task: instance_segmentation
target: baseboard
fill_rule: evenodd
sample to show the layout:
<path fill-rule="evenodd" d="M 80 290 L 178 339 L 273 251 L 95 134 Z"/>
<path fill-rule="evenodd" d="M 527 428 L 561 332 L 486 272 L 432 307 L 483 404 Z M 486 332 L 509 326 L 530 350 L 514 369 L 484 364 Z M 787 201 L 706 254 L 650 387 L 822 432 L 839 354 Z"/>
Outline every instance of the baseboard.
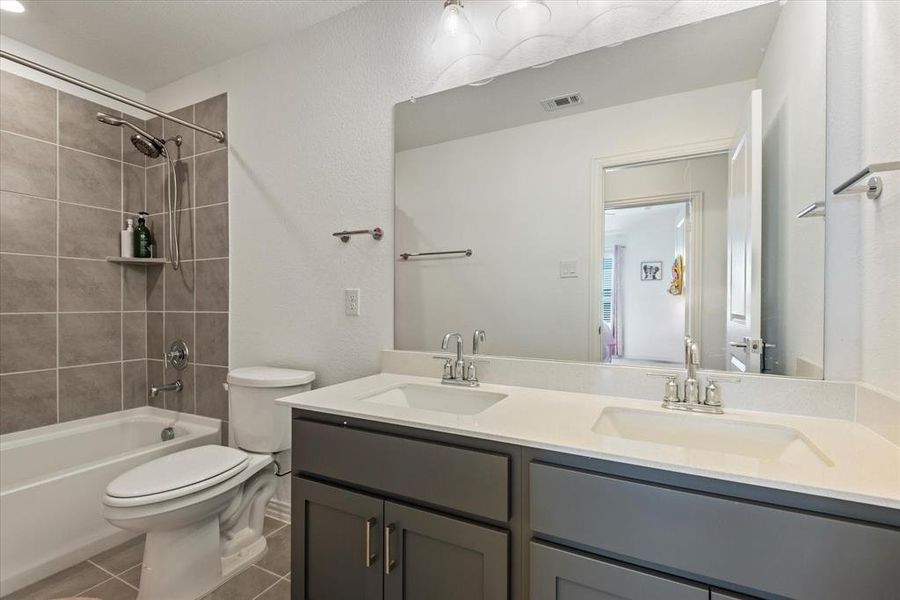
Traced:
<path fill-rule="evenodd" d="M 291 507 L 290 503 L 282 501 L 276 499 L 272 499 L 267 506 L 266 516 L 285 522 L 290 523 L 291 519 Z"/>

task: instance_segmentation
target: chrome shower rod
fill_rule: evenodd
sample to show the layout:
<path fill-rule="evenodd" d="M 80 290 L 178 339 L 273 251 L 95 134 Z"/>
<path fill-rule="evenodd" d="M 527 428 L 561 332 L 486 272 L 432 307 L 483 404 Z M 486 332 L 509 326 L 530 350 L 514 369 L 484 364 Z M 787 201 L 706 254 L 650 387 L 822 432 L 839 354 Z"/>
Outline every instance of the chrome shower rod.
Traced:
<path fill-rule="evenodd" d="M 212 130 L 174 116 L 142 103 L 81 80 L 9 52 L 0 50 L 0 57 L 30 68 L 50 76 L 93 92 L 127 105 L 179 124 L 210 136 L 223 144 L 226 139 L 225 131 L 218 130 Z"/>

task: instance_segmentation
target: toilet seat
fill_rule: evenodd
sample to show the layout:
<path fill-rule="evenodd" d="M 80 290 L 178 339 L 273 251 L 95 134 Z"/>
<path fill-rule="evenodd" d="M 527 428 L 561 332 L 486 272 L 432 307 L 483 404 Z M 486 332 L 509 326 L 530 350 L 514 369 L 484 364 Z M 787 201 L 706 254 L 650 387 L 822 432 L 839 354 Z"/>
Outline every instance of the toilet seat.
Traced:
<path fill-rule="evenodd" d="M 208 445 L 189 449 L 161 457 L 143 464 L 119 476 L 107 486 L 104 502 L 108 506 L 119 507 L 141 506 L 179 498 L 205 490 L 231 478 L 245 470 L 250 462 L 248 454 L 236 448 L 214 445 Z"/>

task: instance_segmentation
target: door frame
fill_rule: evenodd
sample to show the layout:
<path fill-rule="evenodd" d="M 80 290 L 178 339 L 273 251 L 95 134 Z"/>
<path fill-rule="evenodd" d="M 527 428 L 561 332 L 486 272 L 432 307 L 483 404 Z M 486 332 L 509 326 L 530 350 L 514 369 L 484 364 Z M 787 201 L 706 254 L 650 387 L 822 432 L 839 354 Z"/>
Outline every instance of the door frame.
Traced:
<path fill-rule="evenodd" d="M 591 362 L 599 362 L 602 358 L 602 346 L 599 332 L 601 315 L 599 308 L 602 297 L 602 263 L 604 222 L 606 170 L 619 167 L 632 167 L 656 163 L 669 162 L 728 153 L 732 138 L 718 138 L 700 142 L 595 158 L 591 162 L 590 237 L 589 274 L 589 292 L 588 296 L 590 320 L 589 339 L 589 358 Z M 697 293 L 697 307 L 692 306 L 690 320 L 691 332 L 696 331 L 698 340 L 701 320 L 700 301 L 703 294 Z M 686 191 L 675 194 L 668 194 L 660 198 L 674 197 L 691 198 L 694 192 Z M 695 229 L 702 230 L 702 222 L 698 222 Z M 697 254 L 702 257 L 702 246 Z"/>

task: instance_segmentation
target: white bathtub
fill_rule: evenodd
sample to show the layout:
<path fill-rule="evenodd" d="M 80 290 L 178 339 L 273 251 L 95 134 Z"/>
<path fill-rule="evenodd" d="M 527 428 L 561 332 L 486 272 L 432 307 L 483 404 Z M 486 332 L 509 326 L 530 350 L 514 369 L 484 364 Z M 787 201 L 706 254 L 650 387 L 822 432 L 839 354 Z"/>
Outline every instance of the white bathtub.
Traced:
<path fill-rule="evenodd" d="M 108 482 L 123 472 L 151 459 L 190 447 L 221 442 L 221 421 L 149 407 L 142 407 L 120 412 L 0 436 L 0 597 L 127 540 L 135 534 L 110 526 L 101 515 L 101 499 Z M 169 425 L 175 428 L 175 439 L 161 442 L 161 430 Z"/>

